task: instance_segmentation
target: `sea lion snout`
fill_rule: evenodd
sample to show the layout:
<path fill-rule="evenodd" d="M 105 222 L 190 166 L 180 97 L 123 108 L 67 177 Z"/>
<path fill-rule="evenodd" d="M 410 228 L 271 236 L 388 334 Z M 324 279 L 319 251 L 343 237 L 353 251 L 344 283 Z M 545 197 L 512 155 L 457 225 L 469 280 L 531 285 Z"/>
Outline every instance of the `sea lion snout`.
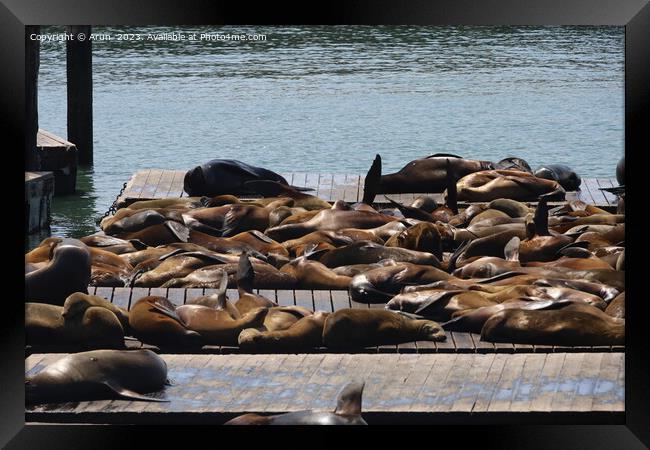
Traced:
<path fill-rule="evenodd" d="M 422 337 L 432 341 L 446 341 L 446 336 L 445 332 L 441 326 L 437 323 L 432 321 L 428 321 L 422 326 L 421 331 Z"/>

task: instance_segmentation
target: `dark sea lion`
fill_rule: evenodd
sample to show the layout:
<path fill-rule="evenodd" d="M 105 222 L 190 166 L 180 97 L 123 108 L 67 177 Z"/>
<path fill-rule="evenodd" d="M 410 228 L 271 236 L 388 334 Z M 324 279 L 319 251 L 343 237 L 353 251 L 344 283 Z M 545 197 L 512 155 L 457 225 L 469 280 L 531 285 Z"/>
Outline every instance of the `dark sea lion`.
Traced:
<path fill-rule="evenodd" d="M 208 196 L 212 197 L 223 194 L 232 194 L 236 195 L 250 193 L 252 189 L 245 186 L 246 181 L 265 180 L 274 181 L 288 186 L 287 180 L 275 172 L 262 168 L 253 166 L 237 160 L 215 159 L 189 170 L 184 177 L 184 191 L 191 196 Z M 293 187 L 297 190 L 309 190 L 305 188 Z"/>
<path fill-rule="evenodd" d="M 529 173 L 513 170 L 485 170 L 467 175 L 459 180 L 457 184 L 458 200 L 474 202 L 488 202 L 501 198 L 507 198 L 521 201 L 536 200 L 539 196 L 547 194 L 553 199 L 558 198 L 563 199 L 565 191 L 560 184 L 554 181 L 536 177 Z"/>
<path fill-rule="evenodd" d="M 174 347 L 199 347 L 203 345 L 202 338 L 200 334 L 194 331 L 188 330 L 186 326 L 179 320 L 168 315 L 160 311 L 156 305 L 163 305 L 171 310 L 175 310 L 175 305 L 165 298 L 156 296 L 145 296 L 136 301 L 130 311 L 129 318 L 129 324 L 134 336 L 146 343 Z"/>
<path fill-rule="evenodd" d="M 430 283 L 451 278 L 449 274 L 441 270 L 431 266 L 426 266 L 400 262 L 394 265 L 377 268 L 354 276 L 350 282 L 349 288 L 349 292 L 352 299 L 361 302 L 376 303 L 387 302 L 395 295 L 399 293 L 404 286 L 414 284 L 421 284 Z"/>
<path fill-rule="evenodd" d="M 533 174 L 537 177 L 556 181 L 567 191 L 574 191 L 578 190 L 581 183 L 581 179 L 579 175 L 568 166 L 563 164 L 547 164 L 549 165 L 544 165 L 537 169 Z"/>
<path fill-rule="evenodd" d="M 154 210 L 138 210 L 134 214 L 114 222 L 102 229 L 107 235 L 116 235 L 121 233 L 137 231 L 152 225 L 161 224 L 168 220 L 173 220 L 180 223 L 184 223 L 181 214 L 177 212 L 174 214 L 168 214 L 164 215 Z"/>
<path fill-rule="evenodd" d="M 296 239 L 312 232 L 320 230 L 325 231 L 336 231 L 345 228 L 357 228 L 366 229 L 375 228 L 398 219 L 393 217 L 365 211 L 330 209 L 320 211 L 310 219 L 304 222 L 291 224 L 282 224 L 276 227 L 268 228 L 265 232 L 266 235 L 279 242 L 283 242 L 290 239 Z"/>
<path fill-rule="evenodd" d="M 504 248 L 505 259 L 493 256 L 485 256 L 468 263 L 452 272 L 455 277 L 466 278 L 489 278 L 506 272 L 519 270 L 521 267 L 519 260 L 519 249 L 520 241 L 517 235 L 508 241 Z"/>
<path fill-rule="evenodd" d="M 509 157 L 504 159 L 503 159 L 494 165 L 494 169 L 507 170 L 516 170 L 526 172 L 532 174 L 532 170 L 529 164 L 524 160 L 520 158 L 516 157 Z"/>
<path fill-rule="evenodd" d="M 427 222 L 422 222 L 412 226 L 401 232 L 390 237 L 385 243 L 385 247 L 398 247 L 411 250 L 430 253 L 434 255 L 441 261 L 443 257 L 442 244 L 442 240 L 439 229 L 435 224 Z"/>
<path fill-rule="evenodd" d="M 367 346 L 396 344 L 421 340 L 434 341 L 442 341 L 446 339 L 446 335 L 438 323 L 430 320 L 412 319 L 393 311 L 378 309 L 341 309 L 334 312 L 327 317 L 323 330 L 323 342 L 326 347 L 332 349 L 342 349 L 363 347 Z"/>
<path fill-rule="evenodd" d="M 225 425 L 368 425 L 361 416 L 362 394 L 364 386 L 364 382 L 353 382 L 344 386 L 338 394 L 336 407 L 333 412 L 301 411 L 277 415 L 265 416 L 250 413 L 239 416 L 225 423 Z"/>
<path fill-rule="evenodd" d="M 455 312 L 467 309 L 473 309 L 486 306 L 493 306 L 495 302 L 488 300 L 480 292 L 456 290 L 423 290 L 421 291 L 411 292 L 399 294 L 392 298 L 386 305 L 387 309 L 395 311 L 401 311 L 409 313 L 413 313 L 429 319 L 444 322 L 450 320 L 452 316 Z"/>
<path fill-rule="evenodd" d="M 459 178 L 474 172 L 493 168 L 493 164 L 488 161 L 481 161 L 465 159 L 454 155 L 442 154 L 435 154 L 425 158 L 412 161 L 395 173 L 382 175 L 381 156 L 377 154 L 365 178 L 363 202 L 367 204 L 372 203 L 376 194 L 387 193 L 408 193 L 443 192 L 447 187 L 448 161 L 455 174 Z"/>
<path fill-rule="evenodd" d="M 546 198 L 541 197 L 535 212 L 534 219 L 526 219 L 526 226 L 527 234 L 526 239 L 521 240 L 519 247 L 519 258 L 522 263 L 534 261 L 542 261 L 547 262 L 555 259 L 559 250 L 573 242 L 572 238 L 568 236 L 550 232 L 548 228 L 548 208 Z"/>
<path fill-rule="evenodd" d="M 618 318 L 625 319 L 625 291 L 613 299 L 610 303 L 605 310 L 605 313 L 613 317 Z"/>
<path fill-rule="evenodd" d="M 617 164 L 616 169 L 616 178 L 619 185 L 625 185 L 625 155 L 623 155 Z"/>
<path fill-rule="evenodd" d="M 63 307 L 62 316 L 67 319 L 83 314 L 89 307 L 101 307 L 109 310 L 117 317 L 125 332 L 129 332 L 129 312 L 115 305 L 109 301 L 101 297 L 78 292 L 70 295 L 65 301 Z"/>
<path fill-rule="evenodd" d="M 426 212 L 431 213 L 439 206 L 435 199 L 430 196 L 418 196 L 409 206 L 414 207 L 412 208 L 417 208 Z"/>
<path fill-rule="evenodd" d="M 241 351 L 250 352 L 276 352 L 299 351 L 308 351 L 322 346 L 322 340 L 323 328 L 326 320 L 330 313 L 322 311 L 318 311 L 313 314 L 301 318 L 294 323 L 288 329 L 278 330 L 263 331 L 253 328 L 244 330 L 239 334 L 238 343 Z"/>
<path fill-rule="evenodd" d="M 535 345 L 583 346 L 598 346 L 625 345 L 625 321 L 610 316 L 597 308 L 588 305 L 577 303 L 571 303 L 561 309 L 543 310 L 526 310 L 516 309 L 506 310 L 496 313 L 486 321 L 481 332 L 481 340 L 492 342 L 510 342 Z"/>
<path fill-rule="evenodd" d="M 27 404 L 58 402 L 81 401 L 110 398 L 149 401 L 166 401 L 142 395 L 160 390 L 167 384 L 167 366 L 163 359 L 150 350 L 142 349 L 140 350 L 97 350 L 66 355 L 34 375 L 25 375 L 25 396 Z"/>
<path fill-rule="evenodd" d="M 46 266 L 25 274 L 25 294 L 27 299 L 31 301 L 58 305 L 62 305 L 67 297 L 74 292 L 86 293 L 91 277 L 91 255 L 87 246 L 78 240 L 66 238 L 53 248 L 51 260 Z"/>
<path fill-rule="evenodd" d="M 124 330 L 115 314 L 105 308 L 93 306 L 84 309 L 81 313 L 73 315 L 64 315 L 64 307 L 41 303 L 26 302 L 25 307 L 25 339 L 26 345 L 79 345 L 89 349 L 96 348 L 110 348 L 117 349 L 124 348 Z"/>
<path fill-rule="evenodd" d="M 385 259 L 391 259 L 397 262 L 409 262 L 415 264 L 428 265 L 440 268 L 440 260 L 430 253 L 422 252 L 395 247 L 387 247 L 366 241 L 359 241 L 327 252 L 319 258 L 319 262 L 330 268 L 354 264 L 366 264 L 375 263 Z"/>

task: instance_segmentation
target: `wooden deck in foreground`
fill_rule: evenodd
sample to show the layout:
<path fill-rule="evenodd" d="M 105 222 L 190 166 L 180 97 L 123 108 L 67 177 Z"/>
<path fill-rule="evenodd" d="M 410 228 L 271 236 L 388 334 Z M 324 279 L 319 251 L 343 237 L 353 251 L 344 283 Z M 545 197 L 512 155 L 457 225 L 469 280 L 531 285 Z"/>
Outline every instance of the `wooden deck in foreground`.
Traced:
<path fill-rule="evenodd" d="M 535 353 L 597 353 L 624 352 L 625 346 L 577 346 L 573 347 L 484 342 L 480 340 L 480 334 L 447 331 L 447 340 L 443 342 L 419 341 L 393 345 L 383 345 L 349 350 L 348 353 L 415 353 L 420 354 L 443 353 L 508 353 L 512 354 Z M 345 308 L 384 308 L 384 304 L 373 304 L 361 303 L 351 300 L 347 291 L 303 290 L 256 290 L 261 294 L 282 306 L 297 305 L 313 310 L 321 310 L 331 312 Z M 177 305 L 183 305 L 189 299 L 214 293 L 215 289 L 145 288 L 119 288 L 89 287 L 89 293 L 103 297 L 120 307 L 129 310 L 138 299 L 149 295 L 164 296 Z M 244 353 L 237 347 L 221 346 L 206 346 L 197 350 L 161 349 L 147 345 L 143 346 L 162 353 L 170 351 L 174 353 L 240 354 Z M 27 349 L 26 354 L 82 351 L 83 349 L 57 346 L 49 347 L 40 346 Z M 138 341 L 127 340 L 126 345 L 130 348 L 140 348 L 142 344 Z M 236 290 L 230 288 L 227 293 L 229 299 L 237 299 L 238 295 Z M 324 348 L 313 349 L 310 353 L 331 353 L 334 351 Z"/>
<path fill-rule="evenodd" d="M 495 423 L 513 421 L 513 413 L 522 413 L 515 419 L 540 423 L 585 422 L 624 423 L 624 355 L 616 353 L 564 354 L 498 355 L 314 355 L 310 354 L 276 355 L 161 355 L 168 365 L 168 376 L 173 385 L 153 395 L 170 401 L 163 403 L 108 400 L 32 406 L 26 409 L 26 422 L 128 423 L 145 424 L 219 424 L 243 412 L 278 413 L 308 409 L 333 411 L 338 390 L 350 380 L 365 380 L 362 413 L 368 423 Z M 34 374 L 63 355 L 34 354 L 26 360 L 26 372 Z"/>
<path fill-rule="evenodd" d="M 118 206 L 127 205 L 138 200 L 188 196 L 183 190 L 183 179 L 186 171 L 178 170 L 149 169 L 136 172 L 128 181 L 124 191 L 118 200 Z M 333 202 L 340 199 L 350 203 L 358 202 L 362 199 L 365 176 L 357 174 L 334 174 L 300 173 L 280 173 L 291 185 L 302 187 L 309 187 L 314 189 L 310 194 L 315 195 L 327 201 Z M 615 208 L 616 204 L 616 196 L 598 189 L 613 187 L 618 185 L 615 179 L 583 179 L 580 191 L 568 192 L 566 196 L 566 200 L 581 200 L 586 203 L 602 207 Z M 390 198 L 401 203 L 409 203 L 421 195 L 430 195 L 438 201 L 443 203 L 443 196 L 439 193 L 422 193 L 410 194 L 389 194 Z M 375 204 L 387 204 L 388 202 L 383 195 L 378 195 L 375 200 Z M 458 202 L 462 206 L 464 202 Z"/>

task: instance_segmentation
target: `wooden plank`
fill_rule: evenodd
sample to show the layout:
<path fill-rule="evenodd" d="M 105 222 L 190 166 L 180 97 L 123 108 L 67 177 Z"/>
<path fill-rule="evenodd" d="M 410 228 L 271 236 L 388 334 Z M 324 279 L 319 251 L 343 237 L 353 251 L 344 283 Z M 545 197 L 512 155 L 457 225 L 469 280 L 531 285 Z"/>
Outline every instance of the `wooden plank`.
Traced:
<path fill-rule="evenodd" d="M 437 352 L 437 348 L 435 342 L 431 341 L 416 341 L 415 344 L 417 348 L 417 352 L 420 353 L 424 354 L 429 353 L 433 353 Z"/>
<path fill-rule="evenodd" d="M 310 310 L 314 311 L 314 304 L 313 295 L 311 290 L 294 290 L 295 299 L 295 303 L 297 306 L 301 306 Z"/>
<path fill-rule="evenodd" d="M 313 191 L 308 191 L 308 193 L 312 195 L 319 196 L 319 174 L 317 173 L 308 173 L 306 174 L 305 183 L 305 187 L 306 187 L 314 189 Z"/>
<path fill-rule="evenodd" d="M 344 200 L 346 195 L 345 193 L 346 187 L 346 174 L 332 174 L 331 177 L 331 181 L 330 198 L 332 202 L 339 200 Z"/>
<path fill-rule="evenodd" d="M 186 289 L 185 300 L 186 303 L 191 299 L 197 298 L 203 296 L 203 289 L 197 288 L 188 288 L 190 289 Z"/>
<path fill-rule="evenodd" d="M 483 382 L 479 388 L 479 391 L 473 404 L 471 411 L 473 413 L 486 412 L 489 406 L 493 393 L 494 386 L 498 383 L 505 365 L 509 357 L 508 355 L 498 354 L 491 355 L 484 355 L 492 359 Z"/>
<path fill-rule="evenodd" d="M 145 199 L 153 199 L 154 197 L 153 195 L 157 187 L 159 182 L 162 175 L 162 170 L 158 169 L 151 169 L 146 181 L 145 185 L 140 194 L 140 198 Z"/>
<path fill-rule="evenodd" d="M 593 393 L 594 397 L 592 407 L 593 411 L 624 411 L 624 399 L 625 395 L 624 388 L 624 355 L 620 353 L 607 353 L 603 355 L 603 359 L 599 373 L 599 378 Z"/>
<path fill-rule="evenodd" d="M 470 411 L 481 391 L 481 387 L 492 363 L 493 357 L 489 355 L 480 355 L 472 360 L 471 367 L 465 367 L 466 372 L 464 376 L 465 380 L 462 387 L 450 408 L 450 411 L 455 412 Z"/>
<path fill-rule="evenodd" d="M 572 402 L 571 410 L 576 411 L 587 411 L 591 410 L 593 402 L 593 394 L 597 381 L 603 359 L 604 353 L 595 353 L 583 358 L 580 370 L 580 378 L 576 394 Z"/>
<path fill-rule="evenodd" d="M 314 306 L 314 311 L 322 311 L 331 312 L 333 311 L 332 306 L 331 291 L 317 290 L 319 291 L 312 291 Z"/>
<path fill-rule="evenodd" d="M 291 290 L 278 290 L 276 294 L 277 296 L 277 301 L 280 306 L 291 306 L 296 305 L 295 296 L 295 291 Z"/>
<path fill-rule="evenodd" d="M 559 377 L 566 355 L 565 353 L 548 353 L 546 357 L 539 381 L 540 385 L 540 391 L 530 405 L 530 411 L 551 411 L 552 401 L 559 384 Z"/>
<path fill-rule="evenodd" d="M 131 297 L 129 305 L 129 309 L 131 309 L 135 304 L 138 300 L 149 295 L 150 288 L 136 287 L 135 287 L 131 289 Z"/>
<path fill-rule="evenodd" d="M 128 310 L 130 309 L 131 289 L 129 288 L 114 288 L 111 301 L 115 305 L 121 308 Z"/>
<path fill-rule="evenodd" d="M 508 360 L 501 375 L 499 382 L 495 385 L 493 395 L 488 406 L 488 411 L 509 411 L 516 389 L 521 381 L 520 379 L 522 374 L 525 360 L 525 355 L 512 355 Z"/>
<path fill-rule="evenodd" d="M 137 171 L 131 178 L 128 182 L 121 199 L 132 198 L 140 198 L 142 191 L 147 183 L 148 176 L 151 171 L 150 169 L 147 170 Z"/>
<path fill-rule="evenodd" d="M 431 365 L 431 370 L 409 410 L 417 410 L 432 411 L 436 410 L 440 396 L 447 392 L 443 392 L 455 364 L 462 365 L 467 362 L 462 357 L 466 355 L 455 355 L 435 355 L 435 364 Z"/>
<path fill-rule="evenodd" d="M 352 308 L 351 301 L 349 295 L 347 291 L 330 291 L 331 298 L 332 304 L 332 310 L 335 311 L 341 309 Z"/>
<path fill-rule="evenodd" d="M 184 304 L 185 300 L 185 289 L 171 288 L 167 290 L 165 297 L 169 300 L 175 305 L 180 306 Z"/>
<path fill-rule="evenodd" d="M 456 351 L 460 353 L 475 353 L 476 351 L 473 340 L 470 338 L 469 333 L 459 332 L 449 332 L 456 348 Z"/>
<path fill-rule="evenodd" d="M 261 289 L 256 293 L 261 296 L 265 297 L 267 299 L 277 303 L 276 292 L 275 290 Z"/>
<path fill-rule="evenodd" d="M 583 185 L 588 189 L 591 196 L 593 200 L 593 204 L 598 205 L 608 205 L 607 201 L 605 197 L 602 192 L 598 189 L 599 187 L 597 181 L 594 179 L 583 179 Z"/>
<path fill-rule="evenodd" d="M 474 344 L 477 353 L 494 353 L 496 350 L 494 344 L 490 342 L 482 341 L 479 334 L 470 333 L 470 337 Z"/>
<path fill-rule="evenodd" d="M 526 354 L 521 377 L 516 387 L 509 410 L 517 412 L 518 411 L 524 412 L 529 411 L 531 402 L 538 391 L 538 383 L 545 360 L 545 355 L 531 354 Z"/>
<path fill-rule="evenodd" d="M 162 198 L 167 197 L 169 192 L 171 188 L 174 177 L 176 171 L 170 170 L 162 170 L 160 178 L 155 190 L 153 191 L 152 198 Z"/>
<path fill-rule="evenodd" d="M 177 171 L 173 171 L 172 178 L 171 182 L 170 182 L 168 191 L 166 193 L 161 191 L 161 198 L 178 197 L 182 197 L 184 187 L 183 186 L 185 171 L 175 170 Z"/>
<path fill-rule="evenodd" d="M 596 181 L 600 188 L 610 188 L 619 185 L 617 184 L 615 185 L 612 179 L 597 178 Z M 601 192 L 610 206 L 615 206 L 617 203 L 617 196 L 609 192 L 601 190 Z"/>

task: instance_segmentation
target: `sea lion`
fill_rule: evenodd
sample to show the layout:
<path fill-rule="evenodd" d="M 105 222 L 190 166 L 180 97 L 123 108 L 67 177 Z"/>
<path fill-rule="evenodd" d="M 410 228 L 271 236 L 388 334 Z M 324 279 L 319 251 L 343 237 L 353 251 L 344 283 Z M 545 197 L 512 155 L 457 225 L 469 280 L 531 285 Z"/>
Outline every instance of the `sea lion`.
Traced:
<path fill-rule="evenodd" d="M 520 158 L 516 157 L 510 157 L 503 159 L 494 165 L 494 169 L 507 170 L 516 170 L 532 174 L 532 170 L 528 163 L 524 160 Z"/>
<path fill-rule="evenodd" d="M 84 313 L 89 307 L 101 307 L 109 310 L 116 316 L 125 332 L 129 333 L 129 312 L 115 305 L 102 297 L 76 292 L 67 297 L 63 305 L 62 317 L 67 318 L 71 318 Z"/>
<path fill-rule="evenodd" d="M 92 400 L 110 398 L 149 401 L 167 401 L 142 395 L 162 389 L 167 382 L 167 366 L 163 359 L 150 350 L 142 349 L 138 350 L 96 350 L 67 355 L 46 367 L 34 375 L 25 375 L 25 396 L 27 404 Z"/>
<path fill-rule="evenodd" d="M 344 266 L 336 267 L 331 270 L 338 275 L 342 275 L 352 277 L 370 270 L 382 267 L 390 266 L 394 266 L 399 264 L 393 260 L 388 259 L 382 260 L 376 263 L 368 264 L 356 264 Z"/>
<path fill-rule="evenodd" d="M 108 251 L 117 255 L 121 255 L 134 252 L 148 248 L 144 243 L 136 240 L 126 241 L 113 236 L 101 235 L 91 235 L 78 239 L 89 247 L 98 247 L 104 250 Z"/>
<path fill-rule="evenodd" d="M 565 287 L 596 295 L 598 296 L 608 303 L 620 294 L 620 291 L 614 287 L 599 283 L 576 279 L 546 278 L 542 278 L 534 281 L 534 284 L 540 286 L 561 287 Z"/>
<path fill-rule="evenodd" d="M 134 232 L 120 233 L 115 236 L 125 240 L 138 240 L 151 247 L 173 243 L 182 242 L 188 242 L 190 233 L 190 229 L 184 225 L 177 222 L 167 220 L 165 222 L 149 226 Z"/>
<path fill-rule="evenodd" d="M 375 263 L 385 259 L 391 259 L 397 262 L 409 262 L 415 264 L 435 266 L 439 268 L 441 264 L 438 258 L 431 253 L 423 252 L 396 247 L 387 247 L 367 241 L 358 241 L 353 243 L 327 252 L 319 258 L 319 262 L 330 268 L 354 264 L 366 264 Z"/>
<path fill-rule="evenodd" d="M 434 341 L 442 341 L 446 339 L 446 335 L 438 323 L 430 320 L 412 319 L 394 311 L 375 309 L 341 309 L 334 312 L 327 317 L 323 330 L 323 342 L 326 347 L 332 349 L 343 349 L 376 345 L 388 345 L 421 340 Z"/>
<path fill-rule="evenodd" d="M 177 221 L 175 222 L 183 223 L 182 215 L 178 211 L 170 210 L 164 214 L 155 210 L 147 209 L 135 210 L 133 214 L 106 225 L 102 230 L 108 235 L 116 235 L 121 233 L 138 231 L 149 226 L 163 223 L 167 220 Z"/>
<path fill-rule="evenodd" d="M 322 346 L 322 340 L 323 328 L 326 320 L 330 313 L 322 311 L 317 311 L 298 320 L 286 329 L 262 331 L 258 329 L 246 329 L 241 332 L 238 338 L 238 342 L 240 350 L 248 352 L 283 352 L 308 351 Z"/>
<path fill-rule="evenodd" d="M 239 416 L 225 423 L 225 425 L 368 425 L 361 415 L 362 395 L 365 382 L 353 382 L 344 386 L 338 394 L 336 407 L 333 412 L 301 411 L 277 415 L 265 416 L 250 413 Z"/>
<path fill-rule="evenodd" d="M 235 308 L 243 315 L 257 308 L 263 307 L 268 308 L 279 305 L 265 297 L 254 293 L 253 288 L 255 281 L 255 270 L 250 260 L 246 254 L 242 254 L 239 259 L 236 277 L 236 282 L 239 298 L 235 304 Z"/>
<path fill-rule="evenodd" d="M 582 346 L 600 346 L 625 345 L 625 320 L 615 318 L 592 306 L 578 303 L 571 303 L 559 309 L 543 310 L 528 310 L 514 309 L 506 310 L 496 313 L 485 322 L 481 332 L 481 340 L 492 342 L 511 342 L 536 345 Z"/>
<path fill-rule="evenodd" d="M 300 192 L 307 190 L 314 190 L 306 188 L 296 189 L 295 187 L 286 185 L 275 181 L 265 180 L 259 180 L 255 181 L 249 181 L 244 183 L 245 187 L 256 193 L 261 194 L 265 197 L 273 196 L 274 197 L 283 197 L 293 199 L 292 206 L 298 208 L 302 208 L 309 211 L 330 208 L 330 204 L 326 201 L 316 196 Z"/>
<path fill-rule="evenodd" d="M 270 170 L 253 166 L 237 160 L 219 159 L 215 159 L 189 170 L 184 177 L 184 191 L 191 196 L 207 196 L 212 197 L 223 194 L 234 194 L 234 195 L 251 193 L 252 189 L 245 186 L 244 182 L 258 180 L 268 180 L 277 182 L 288 186 L 288 182 L 280 175 Z M 297 190 L 312 190 L 291 186 Z"/>
<path fill-rule="evenodd" d="M 319 262 L 309 260 L 307 256 L 302 256 L 294 259 L 280 269 L 280 272 L 284 273 L 296 280 L 295 286 L 304 289 L 347 290 L 352 277 L 337 274 L 331 269 Z"/>
<path fill-rule="evenodd" d="M 519 248 L 519 258 L 522 263 L 534 261 L 541 261 L 545 262 L 552 261 L 556 258 L 557 252 L 564 247 L 573 242 L 572 238 L 568 236 L 559 234 L 552 234 L 548 228 L 548 209 L 546 197 L 541 197 L 535 212 L 534 218 L 527 218 L 526 223 L 526 228 L 527 234 L 526 239 L 520 241 Z"/>
<path fill-rule="evenodd" d="M 563 164 L 547 164 L 549 165 L 544 165 L 538 168 L 533 174 L 537 177 L 556 181 L 567 191 L 574 191 L 578 190 L 581 183 L 581 179 L 579 175 L 568 166 Z"/>
<path fill-rule="evenodd" d="M 462 177 L 471 173 L 483 170 L 492 169 L 493 165 L 491 162 L 465 159 L 454 155 L 444 154 L 435 154 L 427 157 L 410 162 L 397 172 L 392 174 L 382 175 L 382 163 L 380 154 L 376 156 L 365 178 L 363 203 L 368 204 L 372 203 L 376 194 L 387 193 L 428 193 L 443 192 L 447 187 L 448 166 L 452 168 L 457 177 Z"/>
<path fill-rule="evenodd" d="M 540 196 L 546 194 L 553 199 L 558 198 L 563 199 L 565 191 L 558 182 L 536 177 L 529 173 L 513 170 L 485 170 L 467 175 L 460 179 L 457 184 L 458 200 L 474 202 L 489 202 L 496 199 L 505 198 L 522 201 L 535 200 Z"/>
<path fill-rule="evenodd" d="M 435 224 L 427 222 L 422 222 L 412 226 L 405 230 L 389 238 L 385 243 L 385 247 L 398 247 L 417 251 L 430 253 L 440 260 L 443 258 L 442 244 L 442 240 L 440 232 L 438 228 Z"/>
<path fill-rule="evenodd" d="M 94 306 L 89 307 L 74 315 L 64 314 L 64 307 L 41 303 L 26 302 L 25 307 L 25 340 L 27 345 L 79 345 L 89 349 L 100 348 L 110 348 L 117 349 L 124 348 L 124 330 L 115 314 L 106 308 Z"/>
<path fill-rule="evenodd" d="M 387 302 L 395 295 L 400 292 L 403 287 L 412 284 L 417 284 L 430 283 L 451 278 L 449 274 L 441 270 L 431 266 L 418 265 L 409 263 L 400 262 L 396 264 L 378 268 L 359 274 L 353 277 L 349 285 L 349 292 L 352 299 L 359 302 L 376 303 Z"/>
<path fill-rule="evenodd" d="M 265 232 L 265 234 L 276 241 L 281 242 L 291 239 L 299 238 L 314 231 L 320 230 L 325 231 L 336 231 L 345 228 L 357 228 L 366 229 L 375 228 L 398 219 L 394 217 L 366 211 L 361 211 L 334 209 L 329 209 L 320 211 L 310 219 L 304 222 L 288 224 L 282 224 L 278 226 L 269 228 Z"/>
<path fill-rule="evenodd" d="M 505 198 L 500 198 L 491 201 L 487 206 L 488 209 L 497 210 L 505 213 L 512 218 L 521 218 L 526 216 L 534 211 L 523 203 L 511 199 Z"/>
<path fill-rule="evenodd" d="M 350 237 L 340 234 L 335 231 L 315 231 L 297 239 L 288 240 L 282 243 L 283 248 L 293 255 L 300 256 L 305 253 L 305 249 L 312 245 L 323 243 L 331 244 L 332 246 L 336 247 L 352 243 L 353 239 Z"/>
<path fill-rule="evenodd" d="M 136 301 L 130 311 L 129 318 L 129 324 L 134 336 L 146 343 L 172 347 L 199 347 L 203 345 L 202 337 L 199 333 L 189 330 L 181 321 L 166 314 L 159 309 L 159 305 L 164 305 L 168 309 L 174 311 L 175 305 L 165 298 L 156 296 L 145 296 Z"/>
<path fill-rule="evenodd" d="M 386 305 L 386 309 L 396 311 L 410 312 L 429 319 L 444 322 L 450 320 L 455 312 L 467 309 L 473 309 L 481 307 L 493 305 L 497 303 L 487 299 L 486 296 L 479 292 L 458 290 L 424 290 L 399 294 L 392 298 Z"/>
<path fill-rule="evenodd" d="M 622 186 L 625 185 L 625 155 L 623 155 L 617 164 L 616 169 L 616 177 L 618 184 Z"/>
<path fill-rule="evenodd" d="M 25 290 L 26 298 L 30 301 L 59 305 L 63 305 L 66 298 L 72 293 L 77 292 L 87 293 L 87 289 L 91 276 L 91 255 L 87 246 L 77 239 L 64 238 L 52 250 L 52 258 L 46 266 L 30 272 L 25 275 Z"/>
<path fill-rule="evenodd" d="M 625 291 L 613 299 L 610 303 L 605 310 L 605 313 L 613 317 L 618 318 L 625 319 Z"/>

